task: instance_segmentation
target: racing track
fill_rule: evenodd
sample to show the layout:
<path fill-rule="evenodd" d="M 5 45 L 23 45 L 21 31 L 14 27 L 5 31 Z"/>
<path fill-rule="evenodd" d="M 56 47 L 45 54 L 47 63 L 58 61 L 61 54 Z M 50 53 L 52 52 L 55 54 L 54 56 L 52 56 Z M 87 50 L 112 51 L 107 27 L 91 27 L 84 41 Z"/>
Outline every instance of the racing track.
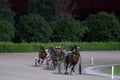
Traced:
<path fill-rule="evenodd" d="M 76 73 L 74 73 L 71 75 L 59 74 L 58 75 L 56 69 L 55 71 L 47 70 L 45 69 L 45 65 L 38 67 L 34 67 L 34 59 L 38 54 L 37 52 L 29 53 L 0 53 L 0 80 L 111 80 L 111 78 L 106 76 L 103 77 L 102 75 L 98 75 L 93 71 L 91 74 L 90 71 L 91 69 L 87 69 L 92 67 L 92 70 L 94 67 L 97 71 L 97 68 L 94 66 L 99 66 L 97 67 L 101 68 L 101 65 L 107 65 L 116 64 L 120 64 L 120 51 L 81 51 L 82 61 L 82 75 L 79 75 L 78 70 L 78 66 L 76 66 Z M 91 65 L 91 57 L 95 58 L 94 59 L 94 65 Z M 116 78 L 113 80 L 119 80 L 120 78 Z M 63 70 L 62 72 L 64 72 Z"/>

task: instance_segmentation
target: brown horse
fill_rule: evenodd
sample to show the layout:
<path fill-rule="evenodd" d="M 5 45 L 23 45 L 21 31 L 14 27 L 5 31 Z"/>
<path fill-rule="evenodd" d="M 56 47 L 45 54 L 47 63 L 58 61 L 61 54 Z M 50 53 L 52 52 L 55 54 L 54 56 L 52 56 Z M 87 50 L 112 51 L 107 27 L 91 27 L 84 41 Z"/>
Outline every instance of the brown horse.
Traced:
<path fill-rule="evenodd" d="M 40 46 L 39 55 L 38 63 L 42 65 L 44 60 L 46 59 L 47 54 L 43 46 Z"/>
<path fill-rule="evenodd" d="M 65 63 L 66 65 L 66 70 L 65 74 L 69 74 L 68 73 L 67 71 L 68 67 L 72 67 L 71 68 L 70 74 L 73 74 L 71 73 L 75 71 L 74 68 L 78 62 L 79 60 L 80 55 L 79 52 L 80 47 L 78 46 L 74 46 L 71 51 L 71 53 L 69 53 L 66 57 Z"/>

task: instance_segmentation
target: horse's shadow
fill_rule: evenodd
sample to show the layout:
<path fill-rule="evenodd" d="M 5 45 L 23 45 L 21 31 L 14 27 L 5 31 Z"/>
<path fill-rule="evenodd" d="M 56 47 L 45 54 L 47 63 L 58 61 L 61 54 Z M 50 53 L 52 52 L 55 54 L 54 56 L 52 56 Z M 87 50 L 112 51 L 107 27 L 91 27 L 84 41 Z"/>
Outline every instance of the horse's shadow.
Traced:
<path fill-rule="evenodd" d="M 53 72 L 52 74 L 64 75 L 71 75 L 68 73 L 69 74 L 64 73 Z"/>
<path fill-rule="evenodd" d="M 40 65 L 28 65 L 31 67 L 40 67 Z"/>

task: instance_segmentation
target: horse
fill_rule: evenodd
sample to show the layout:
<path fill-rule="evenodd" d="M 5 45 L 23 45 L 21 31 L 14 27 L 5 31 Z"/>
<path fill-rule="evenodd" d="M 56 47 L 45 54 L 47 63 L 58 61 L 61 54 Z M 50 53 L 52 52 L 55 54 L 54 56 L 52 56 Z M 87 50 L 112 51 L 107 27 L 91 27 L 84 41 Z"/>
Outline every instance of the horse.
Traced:
<path fill-rule="evenodd" d="M 42 65 L 45 59 L 46 59 L 47 53 L 44 48 L 43 46 L 40 46 L 39 54 L 38 58 L 39 56 L 38 63 Z"/>
<path fill-rule="evenodd" d="M 52 69 L 55 70 L 57 65 L 57 62 L 62 60 L 64 57 L 64 53 L 61 49 L 60 51 L 60 48 L 56 48 L 56 50 L 54 49 L 50 50 L 49 55 L 49 59 L 47 60 L 48 66 L 47 66 L 48 68 L 50 63 L 48 62 L 52 61 L 52 62 L 51 66 L 52 64 Z"/>
<path fill-rule="evenodd" d="M 54 48 L 55 47 L 50 47 L 48 50 L 49 56 L 47 58 L 47 63 L 46 61 L 47 65 L 47 69 L 53 69 L 53 57 L 56 52 Z"/>
<path fill-rule="evenodd" d="M 70 71 L 70 74 L 72 74 L 72 72 L 75 72 L 75 69 L 74 68 L 78 62 L 80 57 L 79 50 L 80 50 L 80 46 L 75 46 L 71 48 L 71 52 L 66 56 L 66 60 L 65 60 L 66 68 L 65 69 L 66 69 L 66 71 L 65 74 L 68 74 L 67 69 L 68 69 L 68 67 L 71 67 L 71 71 Z M 72 67 L 71 67 L 72 66 Z"/>

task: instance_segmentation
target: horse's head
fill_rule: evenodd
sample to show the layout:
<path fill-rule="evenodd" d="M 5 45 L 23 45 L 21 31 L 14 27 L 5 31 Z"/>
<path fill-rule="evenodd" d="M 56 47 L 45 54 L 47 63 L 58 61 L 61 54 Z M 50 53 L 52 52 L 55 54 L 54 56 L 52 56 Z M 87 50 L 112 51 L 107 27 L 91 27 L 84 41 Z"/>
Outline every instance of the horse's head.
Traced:
<path fill-rule="evenodd" d="M 76 45 L 76 51 L 79 52 L 80 50 L 80 46 L 78 45 Z"/>
<path fill-rule="evenodd" d="M 55 53 L 55 50 L 53 49 L 49 51 L 49 55 L 50 59 Z"/>
<path fill-rule="evenodd" d="M 40 46 L 40 51 L 45 51 L 45 48 L 42 46 Z"/>

